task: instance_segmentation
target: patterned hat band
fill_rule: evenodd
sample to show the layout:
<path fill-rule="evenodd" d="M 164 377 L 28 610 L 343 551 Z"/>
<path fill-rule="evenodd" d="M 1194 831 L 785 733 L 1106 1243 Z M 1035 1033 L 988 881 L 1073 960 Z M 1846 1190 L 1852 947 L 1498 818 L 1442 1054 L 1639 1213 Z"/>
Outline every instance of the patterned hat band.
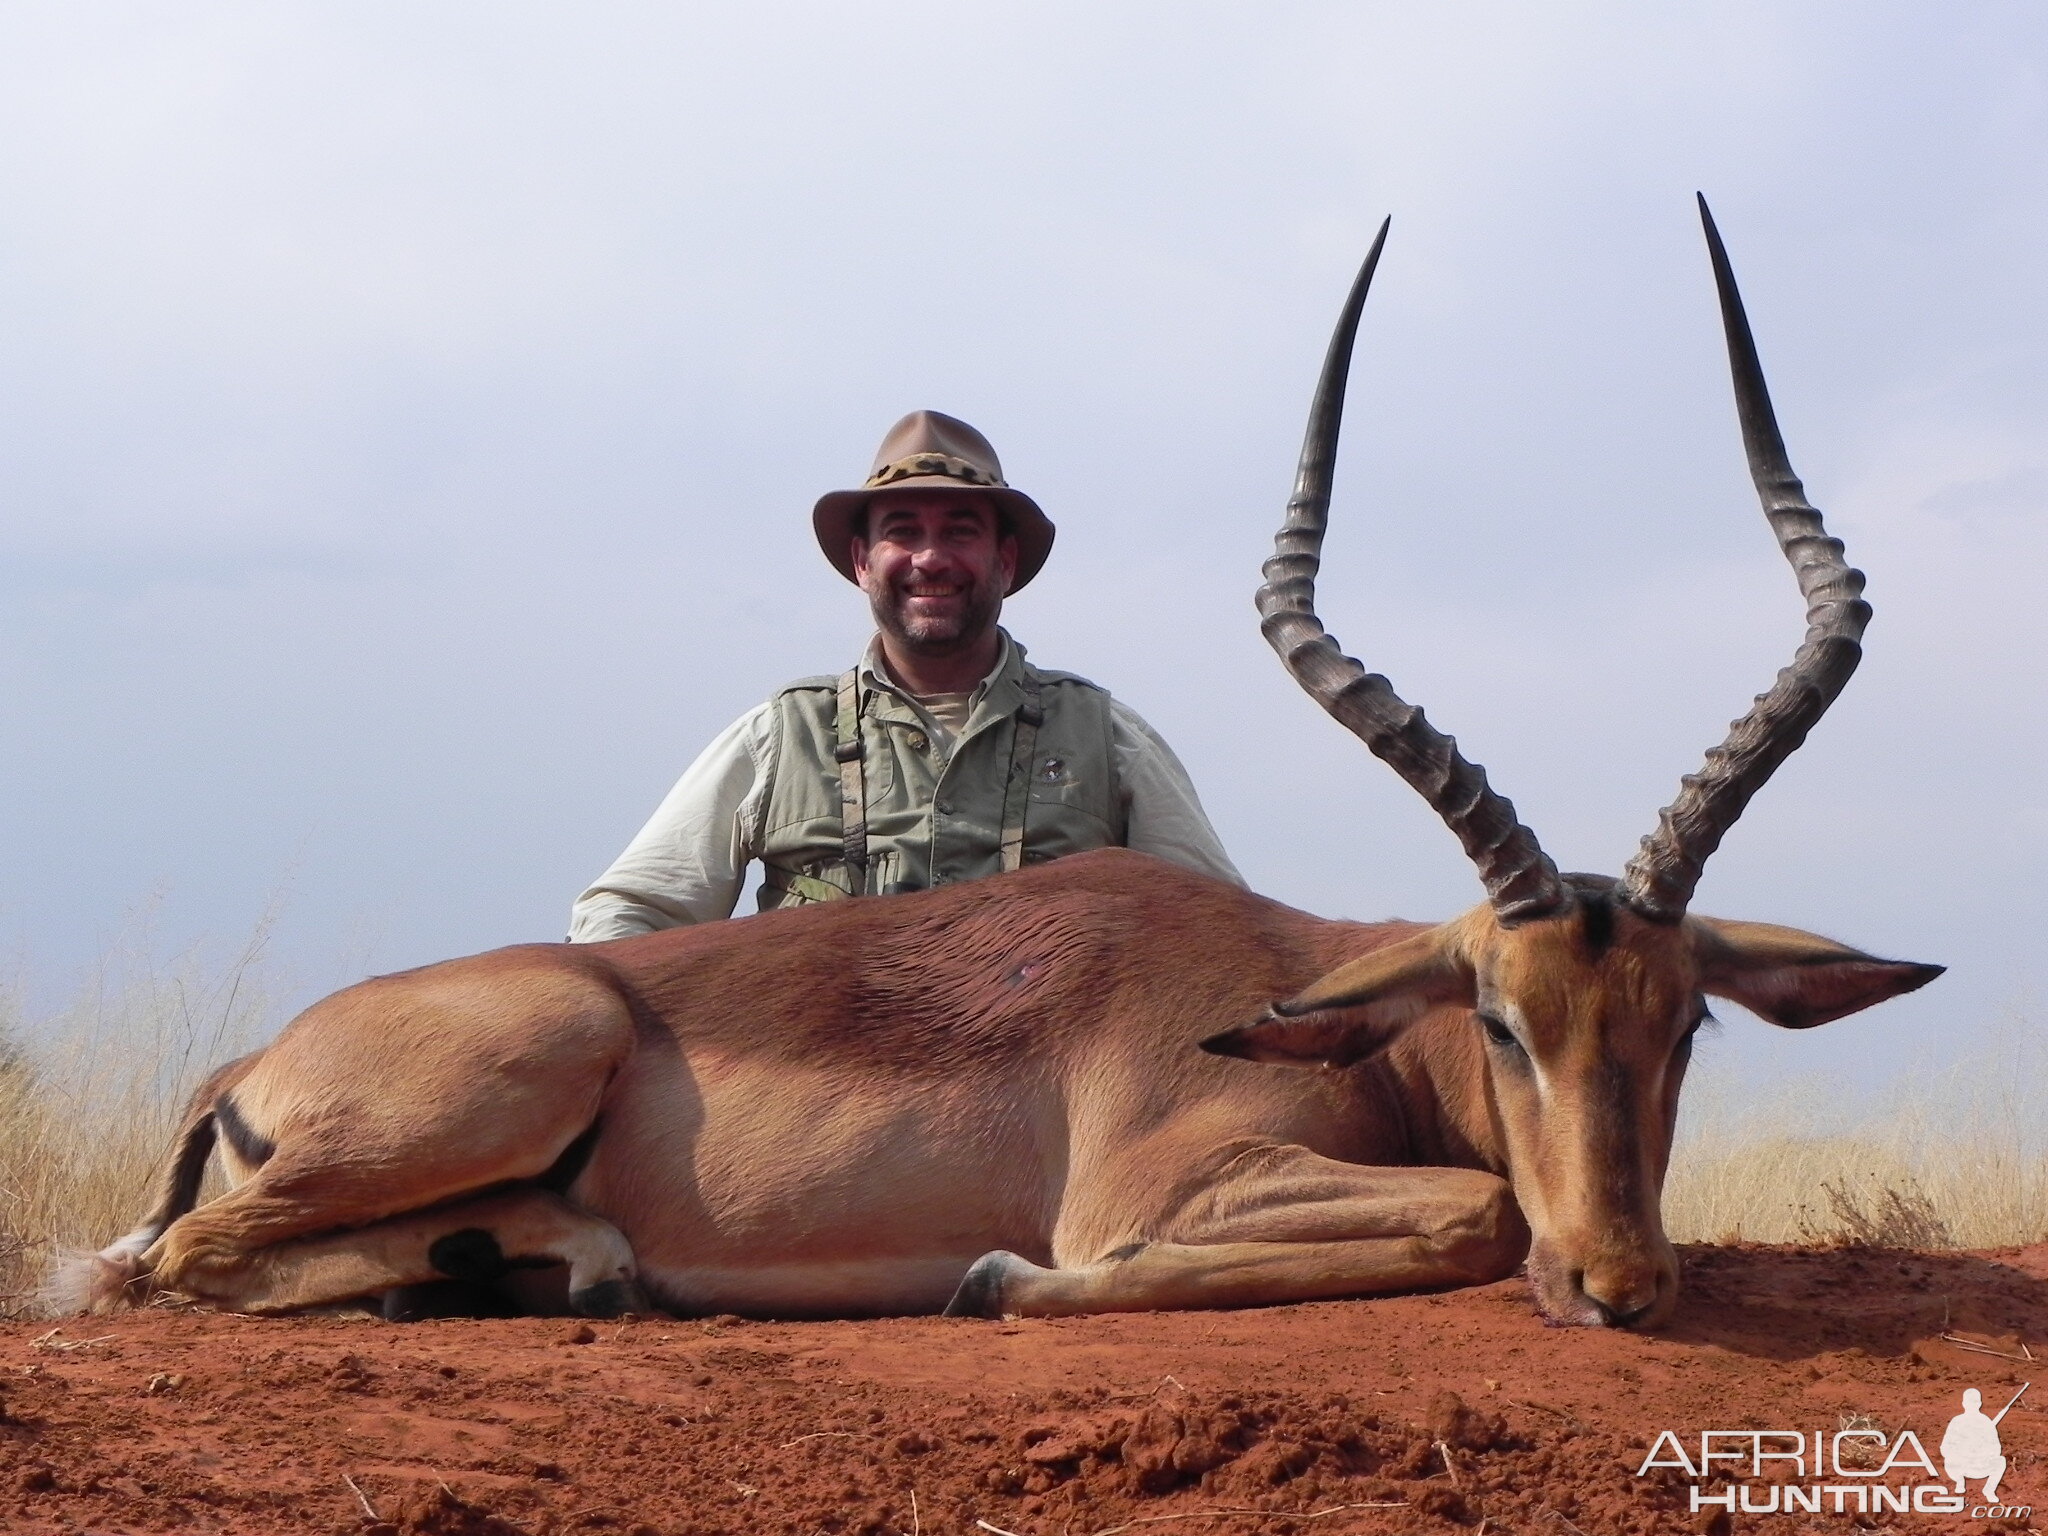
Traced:
<path fill-rule="evenodd" d="M 936 475 L 958 480 L 971 485 L 1003 488 L 1007 483 L 999 477 L 965 460 L 951 455 L 926 451 L 902 458 L 881 466 L 866 481 L 864 489 L 877 489 L 908 478 Z"/>
<path fill-rule="evenodd" d="M 1007 484 L 997 455 L 983 434 L 968 423 L 936 411 L 919 410 L 902 417 L 885 435 L 873 459 L 871 472 L 860 489 L 829 491 L 817 501 L 811 518 L 819 546 L 834 568 L 849 581 L 858 582 L 851 554 L 854 541 L 865 535 L 866 517 L 875 496 L 900 488 L 907 494 L 940 494 L 947 485 L 979 493 L 968 499 L 989 502 L 998 514 L 1003 534 L 1015 538 L 1017 559 L 1010 591 L 1021 590 L 1041 569 L 1054 542 L 1054 525 L 1029 496 Z"/>

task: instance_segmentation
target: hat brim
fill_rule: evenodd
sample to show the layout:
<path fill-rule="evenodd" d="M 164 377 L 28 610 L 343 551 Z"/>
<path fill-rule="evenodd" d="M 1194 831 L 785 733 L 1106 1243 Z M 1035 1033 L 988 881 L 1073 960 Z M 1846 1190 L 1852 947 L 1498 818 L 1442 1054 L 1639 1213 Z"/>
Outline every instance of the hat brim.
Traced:
<path fill-rule="evenodd" d="M 851 552 L 851 538 L 871 499 L 877 494 L 928 490 L 984 498 L 1005 515 L 1018 546 L 1016 571 L 1008 591 L 1020 591 L 1042 568 L 1055 540 L 1055 527 L 1029 495 L 1007 487 L 975 486 L 946 475 L 910 476 L 878 488 L 829 492 L 814 506 L 813 527 L 821 549 L 830 563 L 849 581 L 857 583 Z"/>

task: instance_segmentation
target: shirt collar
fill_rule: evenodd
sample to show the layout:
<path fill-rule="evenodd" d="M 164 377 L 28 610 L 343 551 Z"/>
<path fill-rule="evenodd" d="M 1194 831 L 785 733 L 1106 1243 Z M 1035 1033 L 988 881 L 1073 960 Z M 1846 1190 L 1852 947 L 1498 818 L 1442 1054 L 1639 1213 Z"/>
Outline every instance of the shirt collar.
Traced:
<path fill-rule="evenodd" d="M 996 663 L 970 694 L 970 707 L 977 706 L 1004 682 L 1014 683 L 1022 670 L 1025 648 L 999 627 L 997 631 L 1000 643 Z M 906 700 L 915 697 L 889 674 L 878 635 L 871 639 L 860 663 L 861 679 L 864 685 L 875 687 Z"/>
<path fill-rule="evenodd" d="M 1010 637 L 1010 630 L 996 629 L 1002 645 L 995 655 L 995 665 L 967 697 L 967 727 L 957 735 L 961 741 L 1017 714 L 1024 705 L 1024 648 Z M 860 659 L 860 683 L 880 692 L 887 701 L 880 706 L 886 718 L 890 710 L 903 711 L 898 718 L 932 727 L 937 724 L 928 710 L 891 677 L 883 658 L 880 635 L 876 635 Z"/>

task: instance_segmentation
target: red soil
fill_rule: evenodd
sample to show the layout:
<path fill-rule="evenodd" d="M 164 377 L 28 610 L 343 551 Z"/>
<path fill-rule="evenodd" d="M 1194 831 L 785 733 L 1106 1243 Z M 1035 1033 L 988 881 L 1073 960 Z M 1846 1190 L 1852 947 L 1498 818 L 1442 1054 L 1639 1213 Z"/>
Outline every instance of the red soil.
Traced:
<path fill-rule="evenodd" d="M 1700 1429 L 1838 1428 L 1850 1414 L 1918 1434 L 1932 1455 L 1966 1385 L 1995 1412 L 2048 1352 L 2048 1246 L 1975 1255 L 1741 1248 L 1688 1250 L 1685 1300 L 1673 1327 L 1649 1336 L 1542 1327 L 1518 1281 L 1445 1295 L 1210 1314 L 1159 1314 L 998 1323 L 920 1319 L 814 1324 L 652 1320 L 620 1325 L 534 1319 L 401 1325 L 340 1318 L 265 1320 L 171 1311 L 0 1327 L 0 1532 L 322 1532 L 374 1536 L 731 1532 L 1097 1536 L 1107 1532 L 1327 1536 L 1350 1532 L 1528 1532 L 1554 1535 L 1727 1530 L 1715 1509 L 1693 1514 L 1684 1472 L 1636 1473 L 1661 1429 L 1675 1429 L 1695 1452 Z M 2005 1416 L 2006 1504 L 2048 1507 L 2048 1379 Z M 1734 1528 L 2024 1530 L 2043 1518 L 1878 1514 L 1735 1515 Z"/>

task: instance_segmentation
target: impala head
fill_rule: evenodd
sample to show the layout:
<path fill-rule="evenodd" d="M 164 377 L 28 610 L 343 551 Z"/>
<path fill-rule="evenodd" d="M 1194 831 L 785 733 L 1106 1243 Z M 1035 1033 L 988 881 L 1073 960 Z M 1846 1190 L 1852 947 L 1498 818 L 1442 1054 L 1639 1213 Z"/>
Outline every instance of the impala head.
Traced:
<path fill-rule="evenodd" d="M 1705 862 L 1747 802 L 1829 706 L 1856 666 L 1868 613 L 1861 574 L 1847 566 L 1788 465 L 1727 257 L 1702 200 L 1751 475 L 1808 604 L 1808 633 L 1793 662 L 1683 786 L 1621 878 L 1560 874 L 1479 767 L 1326 634 L 1313 605 L 1352 338 L 1387 229 L 1383 225 L 1341 316 L 1314 403 L 1294 495 L 1258 600 L 1267 637 L 1305 689 L 1416 788 L 1443 817 L 1476 865 L 1489 899 L 1463 917 L 1342 966 L 1255 1021 L 1204 1043 L 1211 1051 L 1289 1065 L 1349 1065 L 1390 1044 L 1422 1014 L 1448 1007 L 1469 1010 L 1470 1042 L 1485 1091 L 1481 1137 L 1503 1164 L 1534 1235 L 1528 1272 L 1540 1306 L 1556 1322 L 1656 1325 L 1676 1301 L 1676 1263 L 1662 1227 L 1659 1202 L 1691 1040 L 1713 997 L 1731 999 L 1781 1027 L 1805 1028 L 1845 1016 L 1931 981 L 1942 967 L 1886 961 L 1798 930 L 1688 916 L 1687 908 Z"/>

